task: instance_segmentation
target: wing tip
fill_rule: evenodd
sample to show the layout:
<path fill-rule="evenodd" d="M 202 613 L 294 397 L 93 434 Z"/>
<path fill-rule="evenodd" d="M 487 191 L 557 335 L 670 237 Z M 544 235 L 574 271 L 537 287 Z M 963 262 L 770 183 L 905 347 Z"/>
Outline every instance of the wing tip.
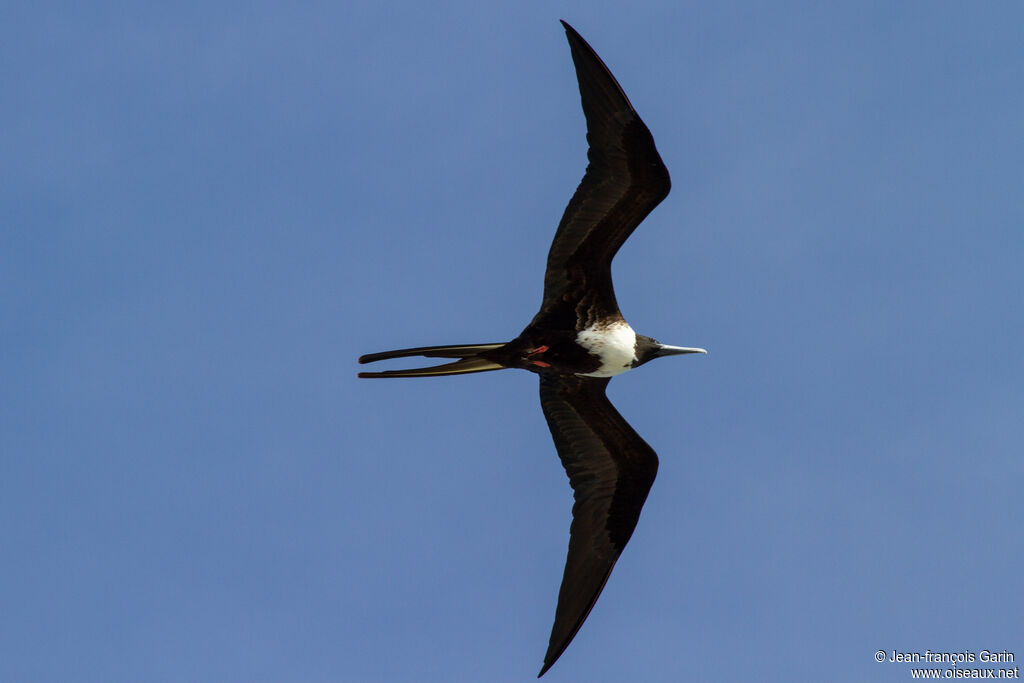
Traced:
<path fill-rule="evenodd" d="M 582 42 L 586 45 L 586 42 L 574 27 L 564 20 L 562 19 L 559 20 L 570 40 L 570 42 L 573 40 L 577 40 Z"/>

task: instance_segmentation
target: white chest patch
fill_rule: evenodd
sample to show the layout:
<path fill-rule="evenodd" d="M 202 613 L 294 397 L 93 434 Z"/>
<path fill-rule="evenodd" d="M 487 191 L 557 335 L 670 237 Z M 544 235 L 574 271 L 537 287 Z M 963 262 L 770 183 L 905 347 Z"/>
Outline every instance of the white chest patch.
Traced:
<path fill-rule="evenodd" d="M 606 326 L 592 326 L 578 332 L 576 342 L 590 353 L 601 358 L 601 367 L 590 373 L 578 373 L 583 376 L 596 377 L 611 377 L 631 369 L 633 364 L 637 359 L 635 355 L 636 333 L 625 321 Z"/>

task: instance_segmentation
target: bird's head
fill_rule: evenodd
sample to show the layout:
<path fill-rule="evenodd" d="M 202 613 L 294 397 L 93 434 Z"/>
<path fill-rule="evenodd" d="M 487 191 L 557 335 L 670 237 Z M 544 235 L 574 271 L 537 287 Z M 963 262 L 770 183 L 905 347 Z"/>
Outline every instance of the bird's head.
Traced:
<path fill-rule="evenodd" d="M 700 348 L 686 347 L 682 347 L 663 344 L 652 338 L 637 334 L 636 339 L 635 355 L 637 359 L 633 364 L 634 368 L 639 366 L 653 359 L 665 356 L 697 353 L 706 354 L 707 350 Z"/>

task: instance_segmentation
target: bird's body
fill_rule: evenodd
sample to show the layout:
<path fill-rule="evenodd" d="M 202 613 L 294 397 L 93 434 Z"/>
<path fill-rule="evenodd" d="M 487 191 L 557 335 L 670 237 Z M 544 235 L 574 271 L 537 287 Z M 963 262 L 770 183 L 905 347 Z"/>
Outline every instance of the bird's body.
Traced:
<path fill-rule="evenodd" d="M 600 365 L 594 371 L 576 374 L 588 377 L 612 377 L 631 369 L 638 360 L 636 346 L 638 338 L 634 330 L 624 321 L 597 323 L 577 332 L 575 343 L 586 350 L 591 356 L 600 359 Z"/>
<path fill-rule="evenodd" d="M 431 368 L 360 373 L 361 377 L 421 377 L 461 374 L 511 368 L 523 369 L 539 374 L 541 406 L 575 496 L 568 554 L 551 637 L 540 676 L 550 668 L 573 639 L 599 596 L 616 561 L 633 532 L 658 468 L 658 457 L 606 399 L 605 390 L 610 378 L 661 356 L 705 352 L 701 349 L 669 346 L 634 332 L 618 309 L 611 278 L 611 261 L 618 249 L 653 208 L 668 194 L 671 182 L 650 133 L 607 68 L 591 47 L 564 21 L 587 122 L 588 168 L 561 220 L 549 252 L 541 309 L 519 336 L 507 343 L 433 346 L 370 354 L 359 358 L 360 363 L 412 356 L 457 359 Z"/>

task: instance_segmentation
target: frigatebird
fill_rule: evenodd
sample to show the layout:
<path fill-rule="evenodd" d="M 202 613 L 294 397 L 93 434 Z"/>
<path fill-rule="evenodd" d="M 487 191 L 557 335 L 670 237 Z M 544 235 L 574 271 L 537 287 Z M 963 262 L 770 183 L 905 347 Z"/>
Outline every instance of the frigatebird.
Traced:
<path fill-rule="evenodd" d="M 665 345 L 633 331 L 620 312 L 612 287 L 611 262 L 622 243 L 670 191 L 670 178 L 649 131 L 606 66 L 586 41 L 563 20 L 574 63 L 587 127 L 589 165 L 564 213 L 548 254 L 541 309 L 521 334 L 510 342 L 422 347 L 368 354 L 358 358 L 361 363 L 413 356 L 458 360 L 428 368 L 359 373 L 366 378 L 443 376 L 515 368 L 539 374 L 541 407 L 574 492 L 569 548 L 550 639 L 539 678 L 550 668 L 570 644 L 596 602 L 633 531 L 656 475 L 658 459 L 654 451 L 631 427 L 607 399 L 605 391 L 611 377 L 662 356 L 707 352 L 703 349 Z"/>

